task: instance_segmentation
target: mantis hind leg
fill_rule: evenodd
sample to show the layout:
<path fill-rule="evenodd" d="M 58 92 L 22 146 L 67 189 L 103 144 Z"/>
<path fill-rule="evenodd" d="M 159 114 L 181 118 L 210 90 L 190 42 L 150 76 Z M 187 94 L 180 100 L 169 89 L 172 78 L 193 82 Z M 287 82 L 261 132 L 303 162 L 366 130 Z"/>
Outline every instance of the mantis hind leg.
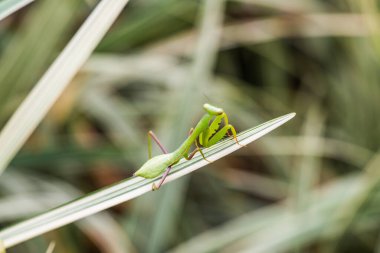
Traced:
<path fill-rule="evenodd" d="M 151 139 L 153 139 L 160 148 L 164 154 L 167 154 L 168 152 L 167 150 L 162 144 L 157 137 L 153 132 L 154 131 L 149 131 L 148 134 L 148 149 L 149 159 L 152 158 L 152 148 Z M 173 166 L 169 166 L 165 171 L 157 187 L 153 182 L 152 189 L 153 191 L 158 190 L 161 186 L 165 180 L 169 173 L 172 167 Z"/>
<path fill-rule="evenodd" d="M 165 180 L 169 173 L 171 169 L 173 164 L 166 169 L 157 187 L 153 182 L 152 189 L 153 191 L 158 190 L 161 186 Z M 158 139 L 151 130 L 148 134 L 150 141 L 150 137 L 152 137 L 156 142 L 164 153 L 168 153 L 168 152 L 162 145 Z M 189 160 L 193 157 L 198 150 L 196 149 L 189 155 L 191 156 L 187 156 L 187 151 L 184 156 L 184 157 Z M 192 127 L 189 131 L 189 135 L 191 135 L 194 129 Z M 151 148 L 151 143 L 150 145 L 150 150 Z M 149 152 L 151 153 L 151 149 Z"/>
<path fill-rule="evenodd" d="M 159 189 L 165 180 L 169 173 L 172 167 L 173 166 L 169 166 L 165 171 L 163 175 L 162 176 L 161 180 L 159 182 L 157 187 L 153 182 L 152 186 L 152 190 L 154 191 Z"/>
<path fill-rule="evenodd" d="M 164 154 L 167 154 L 168 152 L 167 150 L 162 144 L 154 133 L 153 131 L 149 131 L 148 134 L 148 151 L 149 159 L 152 158 L 152 148 L 151 139 L 153 139 L 160 148 Z"/>
<path fill-rule="evenodd" d="M 151 139 L 153 139 L 157 144 L 159 146 L 163 153 L 168 153 L 168 152 L 164 146 L 161 143 L 156 136 L 152 131 L 149 131 L 148 134 L 148 142 L 149 154 L 149 158 L 151 158 Z M 171 169 L 173 164 L 166 169 L 162 176 L 162 177 L 157 186 L 153 183 L 152 188 L 153 191 L 158 190 L 161 186 L 165 180 L 169 173 Z M 188 157 L 189 159 L 189 160 L 193 157 L 198 150 L 194 150 L 190 155 L 190 156 L 185 155 L 186 160 Z M 189 135 L 191 135 L 193 131 L 193 128 L 191 128 L 189 132 Z"/>

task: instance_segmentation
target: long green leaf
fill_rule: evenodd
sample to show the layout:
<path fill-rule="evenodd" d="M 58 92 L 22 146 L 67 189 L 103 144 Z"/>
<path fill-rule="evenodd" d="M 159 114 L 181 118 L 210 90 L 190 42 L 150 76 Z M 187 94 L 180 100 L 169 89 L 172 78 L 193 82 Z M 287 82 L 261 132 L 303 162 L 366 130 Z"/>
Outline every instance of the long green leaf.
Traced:
<path fill-rule="evenodd" d="M 127 4 L 128 0 L 101 1 L 84 23 L 56 60 L 46 72 L 16 111 L 0 133 L 0 174 L 6 167 L 55 102 L 80 68 L 103 37 L 125 5 Z"/>
<path fill-rule="evenodd" d="M 106 209 L 136 197 L 152 190 L 152 184 L 160 179 L 145 179 L 136 177 L 132 177 L 121 182 L 110 186 L 64 205 L 46 213 L 22 222 L 13 226 L 3 229 L 0 233 L 0 237 L 5 247 L 7 248 L 49 231 L 80 219 L 95 213 Z M 291 113 L 269 121 L 239 134 L 238 137 L 240 143 L 246 145 L 280 126 L 294 117 L 296 113 Z M 208 164 L 199 154 L 189 161 L 182 161 L 173 168 L 165 183 L 172 181 L 185 175 Z M 203 151 L 210 161 L 214 161 L 223 157 L 242 147 L 236 144 L 234 140 L 229 138 Z"/>
<path fill-rule="evenodd" d="M 0 21 L 18 10 L 30 3 L 34 1 L 35 0 L 4 0 L 0 2 Z"/>

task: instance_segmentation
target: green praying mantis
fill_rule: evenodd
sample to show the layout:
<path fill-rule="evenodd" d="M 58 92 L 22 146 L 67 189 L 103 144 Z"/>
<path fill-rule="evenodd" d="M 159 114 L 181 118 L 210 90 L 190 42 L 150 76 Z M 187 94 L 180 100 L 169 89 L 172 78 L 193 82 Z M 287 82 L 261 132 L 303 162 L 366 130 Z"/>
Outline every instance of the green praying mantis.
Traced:
<path fill-rule="evenodd" d="M 154 183 L 151 188 L 154 190 L 158 190 L 164 182 L 174 164 L 178 163 L 183 158 L 190 160 L 199 151 L 203 158 L 208 161 L 202 151 L 201 147 L 206 148 L 212 146 L 222 139 L 226 135 L 232 135 L 237 144 L 240 145 L 237 139 L 235 128 L 229 124 L 227 115 L 222 108 L 219 108 L 209 104 L 204 104 L 203 106 L 206 112 L 195 127 L 190 129 L 189 136 L 178 149 L 170 153 L 167 150 L 160 142 L 156 136 L 152 131 L 148 131 L 148 146 L 149 160 L 143 164 L 141 168 L 134 173 L 134 175 L 146 178 L 155 178 L 162 174 L 163 175 L 157 187 Z M 151 138 L 155 141 L 164 154 L 152 157 L 152 151 Z M 190 149 L 193 144 L 195 144 L 195 149 L 189 154 Z M 222 127 L 221 124 L 223 119 L 224 123 Z"/>

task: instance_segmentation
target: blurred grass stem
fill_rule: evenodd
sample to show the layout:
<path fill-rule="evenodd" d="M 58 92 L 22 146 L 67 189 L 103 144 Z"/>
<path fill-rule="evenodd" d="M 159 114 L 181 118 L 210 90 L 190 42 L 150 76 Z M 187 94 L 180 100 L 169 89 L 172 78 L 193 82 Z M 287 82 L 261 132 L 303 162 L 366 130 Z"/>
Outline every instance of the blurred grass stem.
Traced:
<path fill-rule="evenodd" d="M 366 25 L 366 20 L 368 16 L 364 14 L 311 13 L 309 14 L 302 14 L 291 16 L 287 15 L 283 15 L 279 17 L 257 19 L 228 24 L 224 25 L 221 40 L 221 48 L 229 48 L 234 47 L 240 44 L 260 44 L 282 39 L 296 37 L 308 38 L 332 36 L 357 37 L 370 36 L 372 31 Z M 174 55 L 189 55 L 194 49 L 194 41 L 196 38 L 196 31 L 192 31 L 183 33 L 152 46 L 148 51 L 154 53 L 166 53 Z"/>
<path fill-rule="evenodd" d="M 199 107 L 191 106 L 194 104 L 200 104 L 200 98 L 202 98 L 202 91 L 206 91 L 211 79 L 216 57 L 218 51 L 224 16 L 225 4 L 225 0 L 207 0 L 202 2 L 202 5 L 199 28 L 195 41 L 195 50 L 192 52 L 193 56 L 193 60 L 190 71 L 190 76 L 183 80 L 183 85 L 175 98 L 175 103 L 178 108 L 177 113 L 165 122 L 165 139 L 169 140 L 169 148 L 171 149 L 178 145 L 178 141 L 185 135 L 192 120 L 192 115 L 196 114 Z M 187 179 L 176 182 L 172 188 L 163 189 L 159 199 L 154 200 L 161 205 L 153 217 L 153 226 L 151 233 L 149 244 L 146 251 L 150 253 L 163 251 L 171 239 L 171 235 L 175 233 L 176 224 L 181 210 L 184 204 L 182 196 L 187 187 Z M 181 129 L 178 131 L 167 131 L 167 129 L 175 129 Z M 167 233 L 162 233 L 163 229 Z"/>
<path fill-rule="evenodd" d="M 100 2 L 78 31 L 59 56 L 42 77 L 13 115 L 0 133 L 0 174 L 4 171 L 6 167 L 40 122 L 80 68 L 103 37 L 125 5 L 127 4 L 128 0 L 123 0 L 105 1 Z"/>
<path fill-rule="evenodd" d="M 4 0 L 0 2 L 0 21 L 18 10 L 29 4 L 35 0 Z"/>

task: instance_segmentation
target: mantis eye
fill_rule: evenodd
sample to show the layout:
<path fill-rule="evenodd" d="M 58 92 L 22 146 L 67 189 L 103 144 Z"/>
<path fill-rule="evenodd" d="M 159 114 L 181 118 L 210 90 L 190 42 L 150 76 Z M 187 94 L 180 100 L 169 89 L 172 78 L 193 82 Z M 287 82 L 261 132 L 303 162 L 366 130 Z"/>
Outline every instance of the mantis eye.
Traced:
<path fill-rule="evenodd" d="M 216 107 L 212 105 L 206 103 L 206 104 L 203 105 L 204 108 L 209 114 L 214 115 L 219 115 L 223 114 L 224 110 L 221 108 Z"/>

